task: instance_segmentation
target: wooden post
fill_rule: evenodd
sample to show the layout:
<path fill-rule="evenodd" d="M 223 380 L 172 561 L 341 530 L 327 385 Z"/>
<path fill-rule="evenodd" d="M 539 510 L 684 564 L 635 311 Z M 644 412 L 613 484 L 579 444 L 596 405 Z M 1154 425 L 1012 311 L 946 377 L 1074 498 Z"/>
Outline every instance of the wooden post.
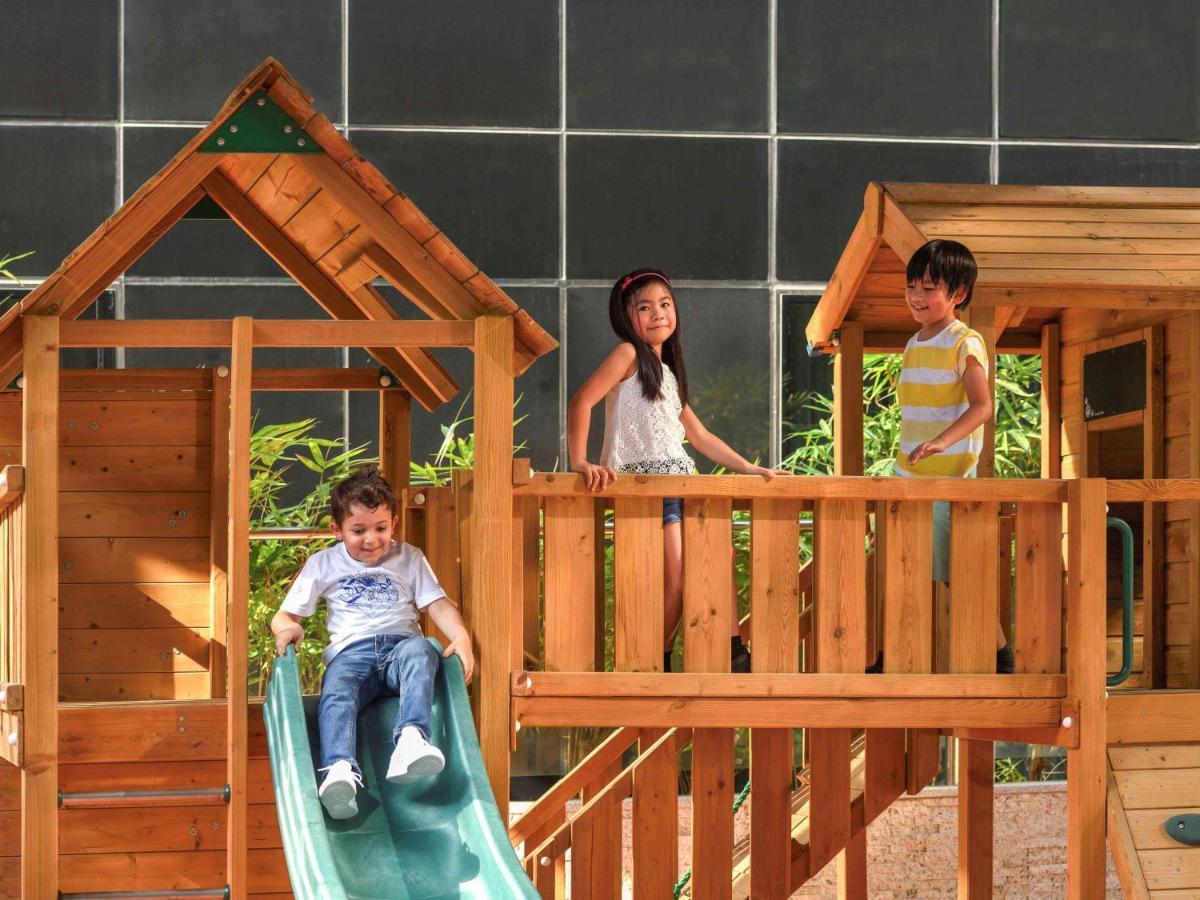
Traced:
<path fill-rule="evenodd" d="M 994 307 L 970 307 L 966 319 L 971 328 L 979 333 L 984 342 L 988 359 L 988 376 L 989 390 L 994 402 L 997 355 L 996 350 L 996 312 Z M 995 411 L 985 422 L 982 448 L 977 467 L 977 477 L 994 477 L 995 473 Z"/>
<path fill-rule="evenodd" d="M 406 392 L 395 389 L 384 389 L 379 392 L 379 427 L 378 444 L 381 471 L 398 497 L 409 485 L 411 453 L 411 398 Z M 397 540 L 407 540 L 405 524 L 408 517 L 401 511 L 396 536 Z"/>
<path fill-rule="evenodd" d="M 20 677 L 25 686 L 23 750 L 24 765 L 21 771 L 21 872 L 23 896 L 41 900 L 58 896 L 58 690 L 59 686 L 58 523 L 59 319 L 55 316 L 24 316 L 23 460 L 26 474 L 23 513 L 26 529 L 24 564 L 24 639 L 20 643 Z"/>
<path fill-rule="evenodd" d="M 798 671 L 799 618 L 799 509 L 796 501 L 753 500 L 751 510 L 751 623 L 752 665 L 754 673 L 782 673 Z M 793 786 L 793 732 L 789 729 L 755 729 L 750 732 L 750 763 L 752 787 L 750 837 L 751 895 L 762 900 L 783 900 L 791 894 L 791 794 Z"/>
<path fill-rule="evenodd" d="M 1062 422 L 1061 399 L 1061 354 L 1060 327 L 1056 322 L 1042 326 L 1041 334 L 1042 379 L 1040 404 L 1041 452 L 1041 477 L 1046 478 L 1061 478 L 1061 426 Z"/>
<path fill-rule="evenodd" d="M 1106 589 L 1105 482 L 1101 479 L 1085 479 L 1068 483 L 1067 669 L 1068 693 L 1079 705 L 1080 746 L 1068 752 L 1068 897 L 1078 900 L 1103 896 L 1105 888 L 1106 720 L 1105 656 L 1106 637 Z"/>
<path fill-rule="evenodd" d="M 1143 507 L 1143 688 L 1160 689 L 1166 687 L 1166 616 L 1165 581 L 1166 557 L 1165 502 L 1144 502 Z M 1146 328 L 1146 404 L 1143 426 L 1143 477 L 1150 480 L 1165 477 L 1164 377 L 1165 357 L 1165 342 L 1161 325 Z"/>
<path fill-rule="evenodd" d="M 837 856 L 837 900 L 867 900 L 867 830 L 865 826 L 852 835 L 844 850 Z"/>
<path fill-rule="evenodd" d="M 227 878 L 232 900 L 244 900 L 248 895 L 248 732 L 247 697 L 249 562 L 251 394 L 253 355 L 253 320 L 247 316 L 233 319 L 232 351 L 229 381 L 228 530 L 228 592 L 229 604 L 227 616 L 227 776 L 230 792 L 227 820 Z"/>
<path fill-rule="evenodd" d="M 955 673 L 993 673 L 995 664 L 995 636 L 998 596 L 997 592 L 999 523 L 997 503 L 952 503 L 950 578 L 951 605 L 950 622 L 950 670 Z M 958 895 L 964 898 L 990 898 L 992 894 L 994 749 L 991 741 L 959 740 L 959 830 Z"/>
<path fill-rule="evenodd" d="M 514 379 L 513 324 L 511 317 L 483 316 L 475 320 L 474 388 L 475 392 L 475 454 L 474 467 L 471 601 L 472 621 L 480 649 L 479 730 L 482 753 L 502 821 L 508 822 L 511 724 L 509 694 L 510 672 L 521 667 L 521 647 L 512 640 L 512 617 L 520 618 L 521 610 L 514 607 L 511 572 L 513 514 L 512 471 Z M 501 577 L 488 577 L 488 573 L 501 573 Z"/>
<path fill-rule="evenodd" d="M 732 503 L 727 499 L 688 501 L 683 524 L 685 545 L 683 614 L 685 671 L 692 672 L 730 672 L 729 639 L 733 608 Z M 692 897 L 698 900 L 728 900 L 731 896 L 731 877 L 734 823 L 732 810 L 734 734 L 731 728 L 698 728 L 693 731 L 692 764 Z"/>
<path fill-rule="evenodd" d="M 1200 688 L 1200 502 L 1191 503 L 1189 541 L 1188 545 L 1189 659 L 1188 682 L 1191 689 Z M 1188 403 L 1190 430 L 1188 441 L 1188 476 L 1193 479 L 1200 479 L 1200 386 L 1197 382 L 1197 377 L 1200 373 L 1200 312 L 1191 312 L 1188 317 L 1190 328 L 1189 356 L 1190 372 Z"/>
<path fill-rule="evenodd" d="M 847 321 L 839 327 L 840 341 L 838 351 L 834 358 L 834 474 L 840 476 L 862 475 L 863 471 L 863 329 L 860 323 Z"/>
<path fill-rule="evenodd" d="M 229 500 L 230 374 L 228 367 L 220 366 L 212 371 L 211 414 L 210 531 L 210 612 L 211 632 L 209 660 L 209 677 L 210 697 L 216 699 L 226 697 L 228 581 Z"/>

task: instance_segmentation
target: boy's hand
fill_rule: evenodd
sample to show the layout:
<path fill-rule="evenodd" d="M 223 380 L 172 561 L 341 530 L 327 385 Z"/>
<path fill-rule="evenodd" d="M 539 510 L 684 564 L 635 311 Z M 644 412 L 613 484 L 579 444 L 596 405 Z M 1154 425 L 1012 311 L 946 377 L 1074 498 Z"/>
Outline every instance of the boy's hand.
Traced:
<path fill-rule="evenodd" d="M 465 682 L 470 683 L 472 679 L 475 662 L 469 634 L 464 630 L 460 631 L 444 650 L 442 656 L 446 658 L 457 654 L 463 666 Z"/>
<path fill-rule="evenodd" d="M 283 656 L 289 644 L 295 645 L 297 652 L 304 637 L 304 629 L 297 623 L 289 623 L 278 630 L 275 634 L 275 643 L 278 656 Z"/>
<path fill-rule="evenodd" d="M 946 447 L 945 442 L 939 439 L 935 439 L 921 444 L 911 452 L 908 458 L 909 465 L 914 465 L 922 459 L 944 451 Z"/>
<path fill-rule="evenodd" d="M 607 487 L 610 482 L 615 482 L 617 476 L 614 470 L 608 467 L 597 465 L 584 461 L 571 468 L 584 476 L 587 488 L 592 491 L 601 490 Z"/>

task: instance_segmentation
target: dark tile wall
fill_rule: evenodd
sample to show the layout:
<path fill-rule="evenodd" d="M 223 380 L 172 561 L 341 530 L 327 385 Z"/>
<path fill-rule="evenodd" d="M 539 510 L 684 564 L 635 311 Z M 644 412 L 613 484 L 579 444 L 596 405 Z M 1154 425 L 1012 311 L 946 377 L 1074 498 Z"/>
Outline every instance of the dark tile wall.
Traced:
<path fill-rule="evenodd" d="M 795 418 L 794 397 L 825 385 L 828 373 L 802 358 L 805 317 L 837 260 L 869 179 L 1200 185 L 1194 144 L 1200 140 L 1200 0 L 1134 5 L 1117 0 L 929 0 L 908 4 L 766 0 L 528 0 L 519 4 L 463 0 L 401 5 L 385 0 L 209 0 L 10 0 L 2 5 L 6 44 L 0 65 L 0 254 L 36 250 L 14 270 L 34 285 L 178 150 L 248 72 L 268 54 L 281 59 L 352 142 L 563 343 L 519 382 L 518 436 L 541 470 L 562 463 L 565 401 L 613 343 L 604 310 L 607 286 L 621 272 L 646 263 L 668 270 L 678 285 L 694 404 L 707 424 L 745 453 L 777 458 Z M 313 316 L 321 313 L 232 222 L 185 220 L 133 266 L 90 314 L 104 316 Z M 319 417 L 321 432 L 374 445 L 377 422 L 373 398 L 332 394 L 261 396 L 260 418 Z M 435 413 L 413 416 L 417 454 L 435 452 L 444 426 L 470 411 L 471 359 L 448 352 L 444 362 L 464 386 L 463 396 Z M 210 354 L 106 353 L 68 356 L 70 365 L 212 365 Z M 343 364 L 343 355 L 270 354 L 277 364 Z"/>

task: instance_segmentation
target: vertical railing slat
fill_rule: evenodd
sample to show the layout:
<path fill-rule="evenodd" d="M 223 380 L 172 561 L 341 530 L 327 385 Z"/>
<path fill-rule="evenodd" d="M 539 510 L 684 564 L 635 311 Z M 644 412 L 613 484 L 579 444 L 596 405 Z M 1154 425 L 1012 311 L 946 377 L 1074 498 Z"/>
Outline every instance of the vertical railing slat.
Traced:
<path fill-rule="evenodd" d="M 544 633 L 546 669 L 552 671 L 590 671 L 594 667 L 595 613 L 595 531 L 594 502 L 590 497 L 576 498 L 548 498 L 545 502 L 545 608 Z"/>
<path fill-rule="evenodd" d="M 794 501 L 753 500 L 751 508 L 751 632 L 752 664 L 754 673 L 794 672 L 798 670 L 799 618 L 799 504 Z M 751 896 L 764 900 L 782 900 L 791 894 L 791 793 L 793 785 L 793 750 L 791 729 L 751 729 L 750 772 L 752 787 L 750 847 Z"/>
<path fill-rule="evenodd" d="M 730 636 L 734 623 L 733 608 L 732 505 L 729 499 L 688 500 L 684 508 L 684 597 L 683 601 L 684 661 L 686 672 L 730 672 Z M 692 896 L 698 900 L 720 900 L 731 897 L 731 877 L 733 841 L 733 731 L 729 729 L 698 728 L 693 731 L 692 758 Z"/>
<path fill-rule="evenodd" d="M 1015 565 L 1016 573 L 1014 649 L 1016 671 L 1028 674 L 1049 674 L 1061 672 L 1062 663 L 1062 529 L 1061 504 L 1024 504 L 1017 506 Z"/>
<path fill-rule="evenodd" d="M 663 547 L 662 500 L 658 498 L 624 498 L 615 500 L 615 636 L 615 669 L 619 671 L 661 671 L 664 639 L 663 606 Z"/>
<path fill-rule="evenodd" d="M 671 897 L 678 874 L 678 813 L 677 809 L 678 755 L 677 737 L 672 737 L 636 770 L 633 789 L 633 900 L 659 900 Z M 648 731 L 639 741 L 640 752 L 645 753 L 662 737 L 662 732 Z"/>
<path fill-rule="evenodd" d="M 952 504 L 950 578 L 950 671 L 957 673 L 994 673 L 998 611 L 999 504 L 992 502 L 957 502 Z M 958 884 L 959 896 L 973 898 L 992 897 L 993 820 L 993 744 L 989 741 L 959 740 L 959 843 Z"/>
<path fill-rule="evenodd" d="M 212 372 L 211 419 L 210 517 L 210 582 L 209 587 L 211 638 L 209 648 L 209 696 L 214 699 L 226 697 L 226 647 L 227 615 L 229 466 L 220 463 L 229 458 L 230 418 L 230 385 L 229 370 L 219 366 Z"/>
<path fill-rule="evenodd" d="M 571 838 L 572 849 L 571 886 L 571 900 L 616 900 L 621 896 L 622 854 L 622 798 L 614 797 L 586 821 L 572 827 Z M 615 760 L 596 780 L 594 786 L 584 790 L 582 799 L 585 804 L 621 773 L 622 768 L 619 760 Z"/>
<path fill-rule="evenodd" d="M 815 512 L 815 543 L 816 643 L 817 671 L 828 673 L 862 673 L 866 639 L 865 604 L 865 502 L 852 500 L 818 500 Z M 851 838 L 850 793 L 850 729 L 818 729 L 811 732 L 810 867 L 815 873 L 846 845 Z"/>

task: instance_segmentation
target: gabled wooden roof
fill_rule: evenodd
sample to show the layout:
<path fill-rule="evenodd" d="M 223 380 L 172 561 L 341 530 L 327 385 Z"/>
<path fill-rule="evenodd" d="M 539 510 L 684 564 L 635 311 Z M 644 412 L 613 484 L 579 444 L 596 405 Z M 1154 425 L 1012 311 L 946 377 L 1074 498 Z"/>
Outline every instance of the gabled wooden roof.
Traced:
<path fill-rule="evenodd" d="M 1200 189 L 1178 188 L 1009 186 L 1001 185 L 872 183 L 868 186 L 861 215 L 806 331 L 813 347 L 831 348 L 834 332 L 845 321 L 858 321 L 877 346 L 888 344 L 887 336 L 912 333 L 914 325 L 903 301 L 905 264 L 917 247 L 933 238 L 949 238 L 963 242 L 977 256 L 979 275 L 972 306 L 995 306 L 998 342 L 1004 350 L 1004 333 L 1014 345 L 1026 344 L 1064 307 L 1123 308 L 1131 307 L 1200 308 Z"/>
<path fill-rule="evenodd" d="M 211 123 L 89 237 L 39 287 L 0 317 L 0 384 L 8 383 L 21 368 L 22 316 L 52 315 L 76 319 L 106 288 L 198 202 L 210 197 L 239 225 L 333 318 L 385 320 L 398 317 L 370 282 L 380 276 L 398 289 L 430 318 L 466 320 L 489 314 L 513 315 L 517 374 L 558 343 L 462 252 L 338 132 L 281 64 L 268 58 L 229 97 Z M 428 410 L 453 397 L 459 386 L 427 352 L 406 348 L 366 348 Z M 246 114 L 254 115 L 253 105 L 278 117 L 262 147 L 249 144 Z M 261 151 L 284 136 L 290 149 Z"/>

